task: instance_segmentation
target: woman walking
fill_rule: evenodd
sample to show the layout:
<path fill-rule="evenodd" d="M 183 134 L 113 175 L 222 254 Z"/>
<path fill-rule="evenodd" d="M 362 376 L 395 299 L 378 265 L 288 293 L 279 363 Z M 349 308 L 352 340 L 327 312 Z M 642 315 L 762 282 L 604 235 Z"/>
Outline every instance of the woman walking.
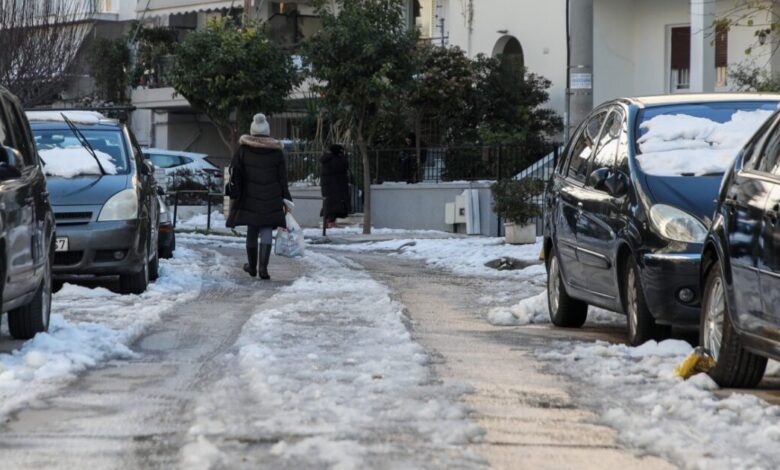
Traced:
<path fill-rule="evenodd" d="M 349 189 L 349 163 L 342 145 L 331 145 L 329 151 L 323 154 L 321 158 L 321 190 L 323 198 L 323 215 L 327 228 L 336 228 L 336 219 L 349 216 L 351 203 Z"/>
<path fill-rule="evenodd" d="M 229 224 L 233 226 L 248 226 L 246 244 L 248 263 L 242 268 L 252 277 L 258 276 L 262 279 L 271 279 L 267 271 L 273 241 L 272 234 L 274 228 L 279 227 L 286 228 L 285 217 L 286 209 L 284 199 L 292 201 L 288 186 L 286 164 L 281 143 L 270 137 L 270 128 L 264 114 L 256 114 L 250 128 L 250 135 L 242 135 L 239 141 L 240 146 L 232 160 L 231 167 L 231 198 L 235 199 L 230 206 Z"/>

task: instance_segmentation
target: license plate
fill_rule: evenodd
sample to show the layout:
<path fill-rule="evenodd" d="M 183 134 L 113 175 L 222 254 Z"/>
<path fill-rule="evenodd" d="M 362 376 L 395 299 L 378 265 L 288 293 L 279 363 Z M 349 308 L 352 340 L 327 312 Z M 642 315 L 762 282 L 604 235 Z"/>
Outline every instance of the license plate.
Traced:
<path fill-rule="evenodd" d="M 55 241 L 55 251 L 58 252 L 65 252 L 69 250 L 69 241 L 67 237 L 57 237 Z"/>

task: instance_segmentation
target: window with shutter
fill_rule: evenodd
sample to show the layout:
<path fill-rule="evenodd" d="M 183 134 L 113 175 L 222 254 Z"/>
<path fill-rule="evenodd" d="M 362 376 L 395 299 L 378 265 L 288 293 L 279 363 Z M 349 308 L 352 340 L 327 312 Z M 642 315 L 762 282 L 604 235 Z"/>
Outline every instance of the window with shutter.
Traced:
<path fill-rule="evenodd" d="M 723 25 L 718 25 L 716 29 L 715 40 L 715 56 L 716 78 L 716 86 L 723 87 L 727 85 L 728 68 L 728 28 Z"/>
<path fill-rule="evenodd" d="M 671 68 L 670 87 L 672 92 L 679 90 L 684 90 L 689 88 L 690 69 L 690 54 L 691 40 L 690 27 L 675 27 L 671 29 Z"/>

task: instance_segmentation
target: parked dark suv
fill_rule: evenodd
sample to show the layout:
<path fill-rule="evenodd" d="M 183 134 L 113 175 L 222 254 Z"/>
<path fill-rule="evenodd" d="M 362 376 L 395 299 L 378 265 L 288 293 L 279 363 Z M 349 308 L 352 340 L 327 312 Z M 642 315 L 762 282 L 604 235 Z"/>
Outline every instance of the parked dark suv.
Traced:
<path fill-rule="evenodd" d="M 716 358 L 716 363 L 710 374 L 721 386 L 736 387 L 753 387 L 761 381 L 767 362 L 767 357 L 780 360 L 780 115 L 776 114 L 758 132 L 740 152 L 722 184 L 712 225 L 704 246 L 702 260 L 702 281 L 704 288 L 699 342 Z"/>
<path fill-rule="evenodd" d="M 586 320 L 588 304 L 627 314 L 629 344 L 638 345 L 652 338 L 661 339 L 669 334 L 671 324 L 698 324 L 700 309 L 700 256 L 722 177 L 743 145 L 777 108 L 780 95 L 755 95 L 737 94 L 693 95 L 619 99 L 596 108 L 574 133 L 552 177 L 545 203 L 545 256 L 548 273 L 548 300 L 551 319 L 556 326 L 580 327 Z"/>
<path fill-rule="evenodd" d="M 45 178 L 34 144 L 28 122 L 17 99 L 0 86 L 0 262 L 2 298 L 2 311 L 7 313 L 10 333 L 16 339 L 28 339 L 48 329 L 51 306 L 53 239 L 54 241 L 54 220 L 48 197 Z"/>
<path fill-rule="evenodd" d="M 32 111 L 28 113 L 39 154 L 43 161 L 56 221 L 57 232 L 54 271 L 56 277 L 75 275 L 119 276 L 120 290 L 124 293 L 140 294 L 145 291 L 149 282 L 157 277 L 159 210 L 153 164 L 143 160 L 142 153 L 132 134 L 124 124 L 90 111 Z"/>

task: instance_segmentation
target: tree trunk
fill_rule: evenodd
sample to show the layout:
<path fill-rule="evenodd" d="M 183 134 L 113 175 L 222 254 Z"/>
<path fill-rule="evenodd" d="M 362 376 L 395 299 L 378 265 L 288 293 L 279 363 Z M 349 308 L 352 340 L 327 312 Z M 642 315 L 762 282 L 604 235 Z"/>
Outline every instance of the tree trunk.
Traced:
<path fill-rule="evenodd" d="M 363 166 L 363 200 L 364 204 L 363 211 L 363 234 L 371 234 L 371 184 L 370 161 L 367 144 L 363 134 L 363 122 L 360 120 L 357 127 L 357 143 L 361 154 Z"/>
<path fill-rule="evenodd" d="M 417 114 L 414 125 L 415 127 L 415 137 L 416 159 L 416 177 L 414 182 L 421 181 L 424 169 L 422 168 L 421 149 L 421 139 L 420 135 L 422 124 L 422 114 Z"/>

